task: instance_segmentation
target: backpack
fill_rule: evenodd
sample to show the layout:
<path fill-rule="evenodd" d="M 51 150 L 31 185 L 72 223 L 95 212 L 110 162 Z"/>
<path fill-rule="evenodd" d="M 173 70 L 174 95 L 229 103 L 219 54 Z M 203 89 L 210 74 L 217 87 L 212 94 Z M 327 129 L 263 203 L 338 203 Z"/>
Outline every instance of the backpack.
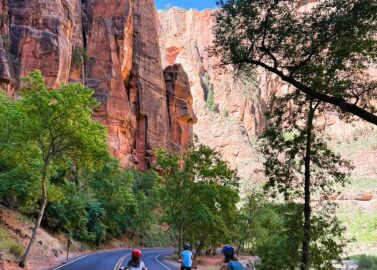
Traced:
<path fill-rule="evenodd" d="M 131 270 L 142 270 L 145 266 L 143 262 L 137 262 L 129 261 L 127 265 L 126 269 Z"/>
<path fill-rule="evenodd" d="M 244 264 L 242 264 L 238 261 L 231 261 L 227 263 L 227 270 L 243 270 L 245 269 L 243 265 Z"/>

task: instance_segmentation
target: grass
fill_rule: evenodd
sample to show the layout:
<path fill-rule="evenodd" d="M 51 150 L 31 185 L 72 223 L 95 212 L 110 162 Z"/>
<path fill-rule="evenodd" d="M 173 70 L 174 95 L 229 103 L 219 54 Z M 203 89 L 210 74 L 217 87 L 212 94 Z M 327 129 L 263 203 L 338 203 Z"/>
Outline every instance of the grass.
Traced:
<path fill-rule="evenodd" d="M 352 239 L 353 241 L 348 245 L 347 249 L 348 253 L 353 254 L 362 252 L 365 253 L 376 255 L 376 250 L 374 247 L 377 242 L 377 212 L 372 209 L 368 209 L 359 207 L 353 204 L 349 205 L 343 205 L 341 204 L 339 209 L 338 216 L 341 221 L 346 228 L 346 233 L 345 235 L 347 239 Z"/>
<path fill-rule="evenodd" d="M 19 257 L 23 254 L 24 250 L 24 247 L 20 244 L 15 241 L 10 235 L 9 232 L 2 227 L 0 227 L 0 251 L 4 251 L 9 253 L 15 256 L 15 257 Z"/>
<path fill-rule="evenodd" d="M 377 256 L 371 256 L 363 254 L 364 255 L 360 255 L 354 256 L 351 258 L 354 259 L 357 261 L 358 261 L 359 268 L 357 269 L 362 270 L 377 269 Z"/>
<path fill-rule="evenodd" d="M 358 192 L 367 192 L 377 190 L 377 176 L 371 177 L 373 176 L 365 176 L 359 177 L 353 176 L 348 180 L 350 180 L 350 184 L 346 185 L 343 189 L 342 191 L 352 191 L 353 193 Z"/>
<path fill-rule="evenodd" d="M 345 139 L 340 141 L 330 143 L 335 151 L 345 156 L 349 156 L 364 150 L 369 150 L 373 149 L 377 147 L 377 130 L 373 129 L 361 129 L 354 132 L 353 137 L 349 139 Z"/>

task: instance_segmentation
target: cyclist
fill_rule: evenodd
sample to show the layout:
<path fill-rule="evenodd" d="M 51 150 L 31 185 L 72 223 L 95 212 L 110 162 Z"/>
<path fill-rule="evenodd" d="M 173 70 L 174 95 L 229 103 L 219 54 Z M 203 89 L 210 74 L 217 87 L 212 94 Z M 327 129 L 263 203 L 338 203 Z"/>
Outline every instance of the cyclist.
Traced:
<path fill-rule="evenodd" d="M 190 249 L 191 248 L 189 244 L 184 244 L 183 249 L 185 249 L 181 252 L 180 257 L 181 266 L 181 270 L 190 270 L 192 269 L 192 265 L 193 257 L 192 253 Z"/>
<path fill-rule="evenodd" d="M 243 270 L 245 269 L 243 265 L 243 264 L 240 263 L 238 259 L 235 255 L 235 250 L 233 246 L 231 245 L 225 245 L 222 252 L 225 258 L 223 266 L 219 269 L 222 270 Z"/>
<path fill-rule="evenodd" d="M 138 249 L 134 249 L 131 254 L 131 259 L 127 264 L 127 266 L 123 269 L 132 270 L 148 270 L 144 263 L 141 259 L 142 252 Z"/>

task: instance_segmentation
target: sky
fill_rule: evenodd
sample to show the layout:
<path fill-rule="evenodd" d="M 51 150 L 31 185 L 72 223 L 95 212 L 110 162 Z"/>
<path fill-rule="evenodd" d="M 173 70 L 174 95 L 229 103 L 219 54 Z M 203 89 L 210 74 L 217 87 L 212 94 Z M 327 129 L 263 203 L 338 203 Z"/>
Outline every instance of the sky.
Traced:
<path fill-rule="evenodd" d="M 207 8 L 212 8 L 216 7 L 216 5 L 215 0 L 155 0 L 155 4 L 158 10 L 159 9 L 164 9 L 173 6 L 181 7 L 186 9 L 193 8 L 200 10 Z"/>

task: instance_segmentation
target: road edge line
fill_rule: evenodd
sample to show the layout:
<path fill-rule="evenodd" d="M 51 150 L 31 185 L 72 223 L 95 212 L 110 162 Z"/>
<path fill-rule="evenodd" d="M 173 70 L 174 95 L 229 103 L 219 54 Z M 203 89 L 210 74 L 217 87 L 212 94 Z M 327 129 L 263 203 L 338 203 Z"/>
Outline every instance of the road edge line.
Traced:
<path fill-rule="evenodd" d="M 103 254 L 105 253 L 112 252 L 112 250 L 105 250 L 103 251 L 99 251 L 92 253 L 86 254 L 78 257 L 72 260 L 64 262 L 60 265 L 52 268 L 48 268 L 48 270 L 57 270 L 70 264 L 85 258 L 94 255 Z"/>
<path fill-rule="evenodd" d="M 84 255 L 77 258 L 66 263 L 64 263 L 61 265 L 51 269 L 52 270 L 57 270 L 68 265 L 70 265 L 70 264 L 75 262 L 79 260 L 93 255 L 97 254 L 99 253 L 92 253 L 90 254 Z"/>
<path fill-rule="evenodd" d="M 166 269 L 168 270 L 172 270 L 164 264 L 159 260 L 159 257 L 163 255 L 158 255 L 155 257 L 155 261 L 157 262 Z"/>

